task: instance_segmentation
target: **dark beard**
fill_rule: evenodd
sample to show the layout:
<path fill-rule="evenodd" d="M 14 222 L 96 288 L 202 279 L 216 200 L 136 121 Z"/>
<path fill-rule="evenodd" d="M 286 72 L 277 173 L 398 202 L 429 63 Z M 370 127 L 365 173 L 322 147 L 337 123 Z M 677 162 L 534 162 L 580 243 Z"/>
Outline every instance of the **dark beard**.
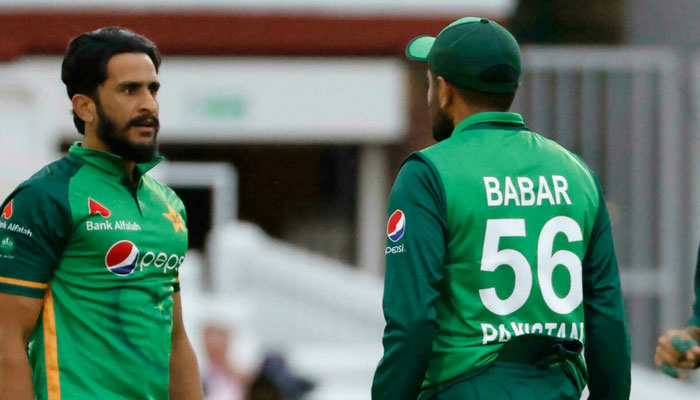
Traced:
<path fill-rule="evenodd" d="M 99 121 L 96 128 L 96 134 L 101 141 L 106 144 L 111 153 L 119 156 L 125 160 L 140 163 L 148 162 L 154 159 L 158 153 L 157 134 L 159 130 L 159 125 L 157 117 L 144 116 L 140 116 L 130 120 L 122 129 L 117 129 L 115 122 L 107 116 L 100 103 L 96 105 L 97 112 L 99 117 Z M 143 145 L 131 143 L 127 138 L 127 132 L 131 127 L 135 126 L 149 118 L 154 118 L 156 122 L 154 138 L 150 144 Z"/>
<path fill-rule="evenodd" d="M 446 139 L 450 137 L 455 127 L 453 119 L 449 115 L 440 109 L 438 107 L 436 110 L 432 110 L 432 134 L 434 139 L 439 142 Z"/>

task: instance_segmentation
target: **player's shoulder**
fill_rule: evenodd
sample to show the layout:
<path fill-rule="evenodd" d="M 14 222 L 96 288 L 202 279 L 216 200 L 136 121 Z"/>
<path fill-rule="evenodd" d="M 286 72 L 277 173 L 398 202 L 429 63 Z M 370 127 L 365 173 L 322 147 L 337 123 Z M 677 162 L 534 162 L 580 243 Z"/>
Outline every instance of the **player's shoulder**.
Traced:
<path fill-rule="evenodd" d="M 18 194 L 55 197 L 58 197 L 67 192 L 69 183 L 72 178 L 83 164 L 79 161 L 69 156 L 65 156 L 60 159 L 46 165 L 23 182 L 18 185 L 9 198 L 13 197 Z"/>
<path fill-rule="evenodd" d="M 579 155 L 566 148 L 555 140 L 547 138 L 536 132 L 529 131 L 533 136 L 540 147 L 546 151 L 557 155 L 575 167 L 580 168 L 588 173 L 592 173 L 591 169 Z"/>
<path fill-rule="evenodd" d="M 583 162 L 576 154 L 572 152 L 555 140 L 548 138 L 537 132 L 531 131 L 526 131 L 531 134 L 535 143 L 539 148 L 544 149 L 551 152 L 558 153 L 562 154 L 566 156 L 575 158 L 578 162 Z"/>
<path fill-rule="evenodd" d="M 435 167 L 430 158 L 424 152 L 426 149 L 409 154 L 403 161 L 399 171 L 399 175 L 418 176 L 432 176 L 435 172 Z"/>
<path fill-rule="evenodd" d="M 179 206 L 183 204 L 182 201 L 174 190 L 167 185 L 159 181 L 147 174 L 142 177 L 143 181 L 143 184 L 147 186 L 150 190 L 156 193 L 157 195 L 170 203 L 175 203 Z"/>
<path fill-rule="evenodd" d="M 422 159 L 426 161 L 435 156 L 454 147 L 455 142 L 451 137 L 444 140 L 439 141 L 418 151 L 413 153 L 410 157 L 413 156 Z"/>
<path fill-rule="evenodd" d="M 82 164 L 70 157 L 66 156 L 45 166 L 26 180 L 18 185 L 5 199 L 0 206 L 3 211 L 3 216 L 7 219 L 14 214 L 22 218 L 34 218 L 29 215 L 37 216 L 41 214 L 45 218 L 51 218 L 54 224 L 60 225 L 64 223 L 66 217 L 70 215 L 70 205 L 68 193 L 68 189 L 71 179 L 80 168 Z"/>
<path fill-rule="evenodd" d="M 167 185 L 161 182 L 146 173 L 142 178 L 143 180 L 143 184 L 147 185 L 149 189 L 160 194 L 164 196 L 177 196 L 174 190 Z"/>
<path fill-rule="evenodd" d="M 428 191 L 434 193 L 444 193 L 444 188 L 441 179 L 436 167 L 429 158 L 420 152 L 414 152 L 404 159 L 394 183 L 393 191 L 407 190 L 412 192 L 417 191 Z"/>

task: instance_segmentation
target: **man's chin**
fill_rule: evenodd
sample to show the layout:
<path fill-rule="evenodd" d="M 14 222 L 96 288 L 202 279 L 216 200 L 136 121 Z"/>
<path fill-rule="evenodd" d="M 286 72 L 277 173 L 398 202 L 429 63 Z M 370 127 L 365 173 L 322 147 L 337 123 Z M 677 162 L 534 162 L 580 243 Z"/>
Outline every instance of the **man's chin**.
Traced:
<path fill-rule="evenodd" d="M 157 146 L 155 137 L 141 137 L 137 139 L 129 141 L 131 147 L 141 149 L 152 149 Z"/>
<path fill-rule="evenodd" d="M 154 140 L 151 145 L 145 146 L 134 146 L 130 155 L 126 158 L 137 163 L 144 163 L 152 161 L 157 155 L 158 150 Z"/>
<path fill-rule="evenodd" d="M 157 131 L 150 134 L 142 134 L 137 137 L 122 143 L 119 150 L 120 154 L 119 155 L 126 160 L 132 161 L 138 163 L 143 163 L 151 161 L 158 155 Z"/>
<path fill-rule="evenodd" d="M 157 156 L 158 148 L 156 141 L 152 140 L 149 144 L 142 144 L 131 142 L 121 142 L 113 143 L 110 147 L 113 153 L 119 156 L 125 160 L 137 163 L 145 163 L 153 160 Z"/>

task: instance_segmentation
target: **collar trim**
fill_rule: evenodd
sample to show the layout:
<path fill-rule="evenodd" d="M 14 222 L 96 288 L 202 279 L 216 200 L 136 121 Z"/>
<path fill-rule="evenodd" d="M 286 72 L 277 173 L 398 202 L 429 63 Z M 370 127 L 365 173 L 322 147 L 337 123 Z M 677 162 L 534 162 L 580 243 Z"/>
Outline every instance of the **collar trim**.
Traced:
<path fill-rule="evenodd" d="M 486 123 L 501 123 L 526 126 L 521 114 L 509 112 L 482 112 L 470 116 L 461 121 L 454 129 L 453 134 L 459 132 L 466 130 L 474 125 Z"/>
<path fill-rule="evenodd" d="M 83 148 L 81 142 L 77 141 L 69 148 L 69 155 L 75 157 L 108 173 L 118 176 L 125 176 L 125 162 L 123 158 L 112 153 L 95 149 Z M 135 165 L 141 177 L 142 176 L 161 162 L 165 158 L 162 156 L 157 156 L 152 161 L 145 163 L 139 163 Z"/>

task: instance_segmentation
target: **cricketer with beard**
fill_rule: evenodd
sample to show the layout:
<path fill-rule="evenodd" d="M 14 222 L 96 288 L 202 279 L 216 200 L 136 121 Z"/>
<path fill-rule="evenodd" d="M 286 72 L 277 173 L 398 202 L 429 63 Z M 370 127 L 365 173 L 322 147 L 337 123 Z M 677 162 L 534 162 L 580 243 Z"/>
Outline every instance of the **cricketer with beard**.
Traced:
<path fill-rule="evenodd" d="M 110 400 L 155 399 L 194 400 L 203 398 L 196 358 L 183 326 L 178 271 L 184 260 L 188 240 L 184 204 L 173 191 L 145 174 L 163 159 L 158 154 L 157 137 L 159 129 L 158 78 L 161 57 L 155 45 L 145 37 L 118 27 L 107 27 L 83 34 L 71 40 L 64 57 L 61 76 L 71 100 L 75 127 L 85 137 L 70 148 L 68 155 L 50 164 L 18 186 L 2 204 L 0 219 L 0 364 L 0 400 Z"/>
<path fill-rule="evenodd" d="M 384 353 L 374 376 L 372 395 L 373 400 L 509 400 L 578 400 L 585 385 L 589 387 L 591 399 L 628 399 L 630 388 L 629 340 L 608 213 L 599 182 L 583 161 L 550 139 L 530 131 L 519 114 L 508 112 L 519 84 L 520 54 L 518 43 L 506 29 L 489 19 L 469 17 L 455 21 L 434 37 L 422 36 L 410 42 L 405 52 L 410 60 L 427 62 L 428 100 L 434 137 L 439 143 L 408 156 L 397 176 L 390 197 L 383 308 L 386 321 L 383 339 Z"/>

